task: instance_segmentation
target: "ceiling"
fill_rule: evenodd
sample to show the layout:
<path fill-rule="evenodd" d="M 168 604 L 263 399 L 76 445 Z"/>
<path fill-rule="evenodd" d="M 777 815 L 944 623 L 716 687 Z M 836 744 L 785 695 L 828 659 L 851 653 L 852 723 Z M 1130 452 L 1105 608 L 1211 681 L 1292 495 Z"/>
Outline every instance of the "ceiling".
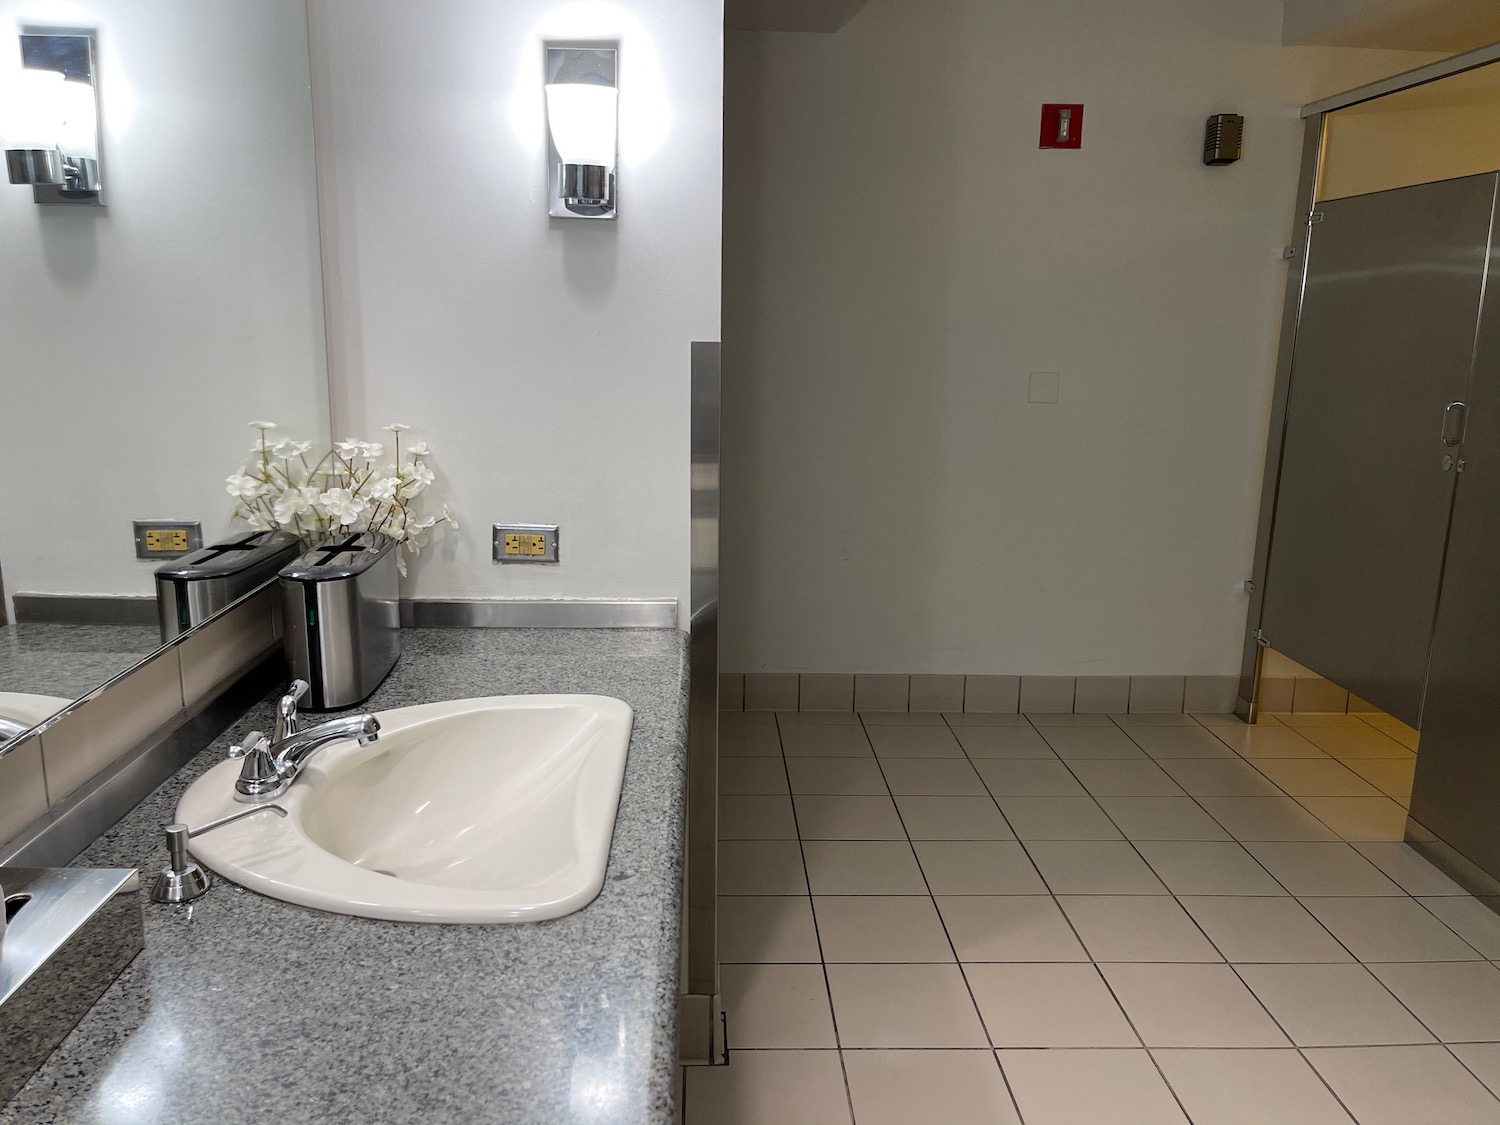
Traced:
<path fill-rule="evenodd" d="M 1324 45 L 1457 53 L 1500 42 L 1500 3 L 1495 0 L 1284 0 L 1283 44 L 1291 45 Z"/>
<path fill-rule="evenodd" d="M 1500 41 L 1500 0 L 1284 0 L 1283 42 L 1287 45 L 1321 45 L 1457 53 Z M 847 22 L 866 0 L 725 0 L 725 19 L 728 30 L 834 33 Z"/>
<path fill-rule="evenodd" d="M 829 33 L 837 31 L 865 0 L 725 0 L 726 29 L 733 30 L 812 32 Z"/>

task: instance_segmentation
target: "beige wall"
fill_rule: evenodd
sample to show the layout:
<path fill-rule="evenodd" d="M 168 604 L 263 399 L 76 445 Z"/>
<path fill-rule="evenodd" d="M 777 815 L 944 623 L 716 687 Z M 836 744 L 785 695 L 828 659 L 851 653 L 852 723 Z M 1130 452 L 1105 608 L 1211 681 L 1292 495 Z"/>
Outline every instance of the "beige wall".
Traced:
<path fill-rule="evenodd" d="M 871 0 L 835 35 L 731 33 L 727 52 L 722 599 L 725 671 L 1136 676 L 1237 672 L 1279 320 L 1305 102 L 1428 61 L 1430 56 L 1280 47 L 1280 0 L 1157 0 L 1145 8 L 1103 1 Z M 1246 159 L 1226 169 L 1201 165 L 1204 116 L 1226 110 L 1247 115 Z M 1082 152 L 1037 151 L 1037 121 L 1042 101 L 1086 102 Z M 1028 404 L 1028 373 L 1060 372 L 1060 402 Z"/>
<path fill-rule="evenodd" d="M 1332 199 L 1476 174 L 1500 169 L 1500 64 L 1493 64 L 1328 114 L 1318 195 L 1320 199 Z"/>

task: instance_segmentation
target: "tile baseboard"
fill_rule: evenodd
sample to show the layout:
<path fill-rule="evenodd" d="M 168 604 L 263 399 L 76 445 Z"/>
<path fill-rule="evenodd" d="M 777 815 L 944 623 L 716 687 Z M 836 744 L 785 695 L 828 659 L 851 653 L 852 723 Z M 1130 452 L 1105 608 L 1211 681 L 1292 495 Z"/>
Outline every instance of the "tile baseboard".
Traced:
<path fill-rule="evenodd" d="M 722 711 L 937 711 L 983 713 L 1047 712 L 1054 713 L 1233 713 L 1237 707 L 1238 675 L 1132 676 L 1032 676 L 899 674 L 773 673 L 721 673 L 719 682 Z"/>

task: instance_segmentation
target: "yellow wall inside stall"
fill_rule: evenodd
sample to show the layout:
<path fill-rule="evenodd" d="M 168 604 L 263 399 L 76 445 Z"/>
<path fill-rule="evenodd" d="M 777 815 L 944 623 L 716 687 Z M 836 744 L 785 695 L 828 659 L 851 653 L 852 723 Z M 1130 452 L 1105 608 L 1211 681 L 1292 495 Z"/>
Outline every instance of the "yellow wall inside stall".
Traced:
<path fill-rule="evenodd" d="M 1327 114 L 1323 158 L 1317 197 L 1321 201 L 1500 170 L 1500 62 Z"/>

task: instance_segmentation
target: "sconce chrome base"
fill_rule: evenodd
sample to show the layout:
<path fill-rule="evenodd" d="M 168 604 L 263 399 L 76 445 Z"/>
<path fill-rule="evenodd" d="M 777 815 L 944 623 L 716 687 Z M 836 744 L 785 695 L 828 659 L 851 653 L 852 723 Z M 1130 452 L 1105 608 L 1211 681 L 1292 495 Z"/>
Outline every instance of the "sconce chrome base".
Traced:
<path fill-rule="evenodd" d="M 64 156 L 64 170 L 66 182 L 64 186 L 67 193 L 96 194 L 102 189 L 98 160 L 90 158 Z"/>
<path fill-rule="evenodd" d="M 56 148 L 43 149 L 6 149 L 5 154 L 9 183 L 16 185 L 63 185 L 66 181 L 62 152 Z M 97 179 L 97 166 L 94 174 Z"/>
<path fill-rule="evenodd" d="M 62 204 L 103 206 L 102 185 L 98 161 L 91 158 L 74 157 L 63 155 L 63 182 L 59 184 L 33 184 L 34 202 L 41 205 Z"/>
<path fill-rule="evenodd" d="M 33 186 L 34 202 L 40 204 L 83 204 L 102 205 L 102 185 L 98 160 L 89 158 L 65 156 L 58 148 L 46 149 L 11 149 L 5 151 L 8 179 L 11 184 Z"/>
<path fill-rule="evenodd" d="M 558 165 L 559 193 L 567 210 L 579 216 L 598 218 L 612 217 L 614 213 L 614 176 L 606 166 L 589 164 L 585 165 L 566 163 Z"/>

